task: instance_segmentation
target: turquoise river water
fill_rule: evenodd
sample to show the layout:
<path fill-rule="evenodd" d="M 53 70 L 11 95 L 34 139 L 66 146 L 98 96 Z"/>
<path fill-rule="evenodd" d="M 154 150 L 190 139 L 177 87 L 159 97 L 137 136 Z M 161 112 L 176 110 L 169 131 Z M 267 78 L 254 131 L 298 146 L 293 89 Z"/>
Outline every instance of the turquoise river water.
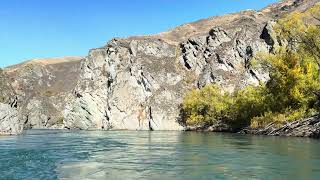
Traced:
<path fill-rule="evenodd" d="M 31 130 L 20 136 L 0 137 L 0 179 L 43 179 L 47 180 L 54 179 L 143 179 L 181 179 L 185 180 L 192 179 L 288 179 L 320 179 L 320 141 L 306 138 L 292 138 L 257 136 L 248 136 L 233 134 L 182 132 L 113 131 L 68 131 L 46 130 Z"/>

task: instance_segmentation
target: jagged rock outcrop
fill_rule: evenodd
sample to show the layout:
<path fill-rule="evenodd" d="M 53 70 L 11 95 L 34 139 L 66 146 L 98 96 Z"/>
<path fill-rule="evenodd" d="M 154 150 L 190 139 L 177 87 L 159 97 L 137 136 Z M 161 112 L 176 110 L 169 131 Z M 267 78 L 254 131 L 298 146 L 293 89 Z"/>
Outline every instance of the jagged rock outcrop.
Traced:
<path fill-rule="evenodd" d="M 273 34 L 272 25 L 275 19 L 286 13 L 296 10 L 303 11 L 319 1 L 294 0 L 296 1 L 285 1 L 269 7 L 259 12 L 250 10 L 224 16 L 211 18 L 180 26 L 170 31 L 151 36 L 133 37 L 122 39 L 113 39 L 104 47 L 91 50 L 88 57 L 84 60 L 81 69 L 81 76 L 73 95 L 69 97 L 68 104 L 65 111 L 65 125 L 70 128 L 91 129 L 122 129 L 145 130 L 179 130 L 184 127 L 179 122 L 179 106 L 186 91 L 195 87 L 202 87 L 209 83 L 218 83 L 228 91 L 244 87 L 250 84 L 254 85 L 268 80 L 268 73 L 260 68 L 251 69 L 250 62 L 259 52 L 271 53 L 278 43 Z"/>
<path fill-rule="evenodd" d="M 12 107 L 8 104 L 6 104 L 0 103 L 0 135 L 16 135 L 22 133 L 23 127 L 23 123 L 22 123 L 17 109 Z"/>
<path fill-rule="evenodd" d="M 81 80 L 78 85 L 75 91 L 75 99 L 71 100 L 66 110 L 66 125 L 71 128 L 76 127 L 82 129 L 88 129 L 92 128 L 105 129 L 160 130 L 178 130 L 182 128 L 176 122 L 178 112 L 177 102 L 181 102 L 181 98 L 185 89 L 183 78 L 182 69 L 176 62 L 175 47 L 161 40 L 117 40 L 115 39 L 102 48 L 91 50 L 89 55 L 83 63 L 82 68 Z"/>
<path fill-rule="evenodd" d="M 280 127 L 276 123 L 272 123 L 267 126 L 263 128 L 252 129 L 248 128 L 241 131 L 240 133 L 245 134 L 265 135 L 278 136 L 286 136 L 305 137 L 316 138 L 320 138 L 320 120 L 319 116 L 315 116 L 313 117 L 288 123 Z"/>
<path fill-rule="evenodd" d="M 23 122 L 22 118 L 18 112 L 18 103 L 16 94 L 10 83 L 10 81 L 6 74 L 0 68 L 0 135 L 12 135 L 19 134 L 22 132 L 23 128 Z"/>
<path fill-rule="evenodd" d="M 18 100 L 19 100 L 20 112 L 26 121 L 24 127 L 25 129 L 36 128 L 63 128 L 63 122 L 64 118 L 62 113 L 66 103 L 65 101 L 65 97 L 72 92 L 75 87 L 79 77 L 80 67 L 80 63 L 83 58 L 81 57 L 63 57 L 65 58 L 36 59 L 12 66 L 6 68 L 5 71 L 12 80 L 11 84 L 16 91 Z"/>

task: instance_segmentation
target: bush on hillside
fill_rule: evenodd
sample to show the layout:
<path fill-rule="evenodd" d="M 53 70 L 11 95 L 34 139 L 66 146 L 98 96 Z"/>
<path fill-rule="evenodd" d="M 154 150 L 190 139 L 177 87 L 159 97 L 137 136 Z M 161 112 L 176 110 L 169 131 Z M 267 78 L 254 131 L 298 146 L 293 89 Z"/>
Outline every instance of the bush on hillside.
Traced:
<path fill-rule="evenodd" d="M 183 119 L 187 125 L 194 126 L 209 126 L 217 122 L 222 120 L 230 124 L 234 128 L 240 128 L 251 125 L 253 127 L 262 127 L 270 123 L 282 124 L 289 121 L 293 121 L 313 115 L 319 111 L 320 89 L 320 35 L 320 29 L 319 25 L 305 23 L 307 20 L 320 18 L 320 5 L 319 5 L 306 12 L 292 14 L 279 21 L 276 27 L 279 39 L 283 39 L 287 44 L 276 50 L 274 54 L 266 55 L 259 58 L 260 65 L 268 69 L 270 75 L 270 79 L 266 85 L 262 85 L 255 87 L 250 86 L 244 89 L 231 94 L 224 92 L 221 88 L 216 85 L 209 85 L 199 90 L 193 90 L 186 95 L 184 99 L 182 109 Z"/>

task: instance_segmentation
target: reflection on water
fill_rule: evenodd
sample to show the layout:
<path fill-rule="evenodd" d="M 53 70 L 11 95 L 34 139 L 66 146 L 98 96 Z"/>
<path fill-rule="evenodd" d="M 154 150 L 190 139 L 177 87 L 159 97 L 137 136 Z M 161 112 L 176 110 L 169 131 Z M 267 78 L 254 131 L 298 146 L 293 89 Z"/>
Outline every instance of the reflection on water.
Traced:
<path fill-rule="evenodd" d="M 231 134 L 185 132 L 160 132 L 112 131 L 108 132 L 82 131 L 56 131 L 32 130 L 21 136 L 15 137 L 0 137 L 0 179 L 120 179 L 248 179 L 317 179 L 320 175 L 320 142 L 316 140 L 299 138 L 288 138 L 253 136 L 246 136 Z"/>

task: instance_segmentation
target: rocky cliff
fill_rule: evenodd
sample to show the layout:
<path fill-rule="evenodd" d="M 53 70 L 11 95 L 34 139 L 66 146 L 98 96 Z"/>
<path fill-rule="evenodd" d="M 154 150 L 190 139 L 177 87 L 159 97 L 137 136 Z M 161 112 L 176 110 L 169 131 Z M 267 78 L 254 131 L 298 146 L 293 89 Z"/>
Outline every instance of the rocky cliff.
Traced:
<path fill-rule="evenodd" d="M 72 92 L 75 87 L 79 77 L 80 67 L 80 63 L 83 58 L 81 57 L 66 57 L 62 58 L 38 59 L 32 60 L 16 65 L 5 68 L 5 71 L 11 79 L 11 84 L 17 95 L 17 99 L 19 100 L 20 112 L 19 112 L 24 118 L 25 120 L 24 129 L 37 128 L 64 128 L 63 123 L 64 118 L 62 113 L 66 103 L 65 101 L 65 97 Z"/>
<path fill-rule="evenodd" d="M 0 135 L 9 135 L 18 134 L 22 132 L 23 128 L 23 122 L 22 118 L 18 112 L 18 106 L 19 106 L 16 93 L 15 92 L 11 85 L 11 83 L 9 77 L 0 68 L 0 122 Z"/>
<path fill-rule="evenodd" d="M 250 65 L 253 58 L 260 52 L 272 53 L 275 47 L 282 44 L 274 36 L 273 28 L 274 21 L 278 18 L 293 11 L 305 11 L 320 0 L 286 0 L 268 7 L 260 11 L 249 10 L 223 16 L 214 17 L 183 25 L 168 31 L 155 35 L 113 39 L 103 47 L 90 50 L 89 55 L 85 58 L 74 57 L 46 60 L 34 60 L 4 69 L 13 80 L 12 85 L 21 101 L 21 113 L 26 118 L 24 128 L 53 128 L 102 129 L 106 130 L 115 129 L 146 130 L 182 130 L 185 126 L 179 122 L 179 107 L 186 92 L 192 88 L 200 88 L 210 83 L 217 83 L 224 87 L 226 91 L 233 91 L 251 84 L 255 85 L 268 80 L 268 72 L 260 68 L 252 69 Z"/>
<path fill-rule="evenodd" d="M 268 73 L 262 69 L 251 69 L 250 62 L 259 52 L 271 53 L 275 46 L 279 43 L 275 37 L 272 27 L 275 19 L 287 13 L 294 11 L 303 11 L 315 4 L 318 0 L 296 0 L 294 1 L 286 1 L 273 5 L 258 12 L 250 10 L 218 17 L 211 18 L 188 24 L 183 25 L 169 31 L 152 36 L 134 37 L 123 39 L 113 39 L 102 48 L 92 49 L 82 65 L 80 79 L 75 89 L 73 96 L 71 96 L 65 111 L 65 125 L 70 128 L 91 129 L 121 129 L 144 130 L 178 130 L 183 129 L 183 125 L 179 123 L 179 106 L 186 91 L 195 87 L 202 87 L 209 83 L 217 83 L 223 86 L 228 92 L 251 84 L 255 85 L 268 79 Z"/>

